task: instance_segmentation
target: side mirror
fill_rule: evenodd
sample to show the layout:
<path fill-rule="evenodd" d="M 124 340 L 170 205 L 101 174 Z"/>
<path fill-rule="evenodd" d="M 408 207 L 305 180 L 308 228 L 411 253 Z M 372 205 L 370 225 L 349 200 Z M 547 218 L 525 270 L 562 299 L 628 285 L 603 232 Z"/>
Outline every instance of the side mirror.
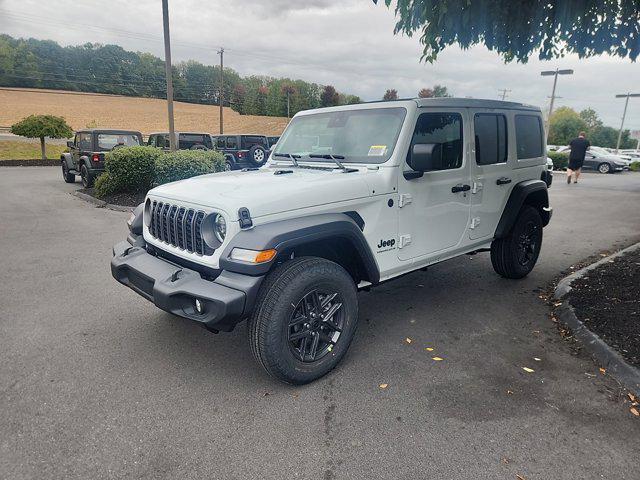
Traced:
<path fill-rule="evenodd" d="M 439 144 L 414 144 L 411 151 L 410 156 L 407 162 L 412 169 L 412 171 L 404 172 L 405 179 L 421 178 L 424 172 L 442 169 L 442 146 Z"/>
<path fill-rule="evenodd" d="M 67 147 L 72 148 L 75 146 L 73 141 L 67 141 Z"/>

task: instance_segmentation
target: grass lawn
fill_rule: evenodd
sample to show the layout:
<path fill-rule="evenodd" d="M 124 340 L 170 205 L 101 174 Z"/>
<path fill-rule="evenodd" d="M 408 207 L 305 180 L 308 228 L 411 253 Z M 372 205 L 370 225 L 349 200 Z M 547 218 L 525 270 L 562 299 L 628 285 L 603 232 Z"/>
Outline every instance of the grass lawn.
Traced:
<path fill-rule="evenodd" d="M 41 155 L 40 145 L 39 141 L 36 143 L 23 142 L 17 141 L 0 141 L 0 161 L 5 160 L 14 160 L 40 159 Z M 61 153 L 65 150 L 66 146 L 64 145 L 55 145 L 47 144 L 46 149 L 47 159 L 58 159 Z"/>

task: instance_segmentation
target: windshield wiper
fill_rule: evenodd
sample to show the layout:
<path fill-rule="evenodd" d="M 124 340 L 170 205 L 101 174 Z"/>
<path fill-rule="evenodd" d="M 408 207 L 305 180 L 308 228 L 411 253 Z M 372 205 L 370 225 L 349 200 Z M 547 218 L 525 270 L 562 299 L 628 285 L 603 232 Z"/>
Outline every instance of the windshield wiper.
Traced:
<path fill-rule="evenodd" d="M 345 156 L 341 155 L 323 154 L 310 154 L 309 157 L 312 158 L 316 158 L 329 159 L 334 161 L 338 167 L 344 171 L 346 173 L 350 172 L 349 171 L 340 161 L 345 159 Z"/>
<path fill-rule="evenodd" d="M 301 155 L 285 153 L 274 153 L 273 156 L 275 157 L 279 157 L 291 159 L 292 163 L 297 167 L 299 166 L 297 160 L 297 159 L 301 158 Z"/>

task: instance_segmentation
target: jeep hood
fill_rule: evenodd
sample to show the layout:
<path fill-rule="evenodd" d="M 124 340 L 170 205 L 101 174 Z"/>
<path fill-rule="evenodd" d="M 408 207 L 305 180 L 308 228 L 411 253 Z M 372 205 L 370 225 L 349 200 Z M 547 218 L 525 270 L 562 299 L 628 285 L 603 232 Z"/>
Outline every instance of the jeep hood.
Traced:
<path fill-rule="evenodd" d="M 326 170 L 291 167 L 263 168 L 253 171 L 232 171 L 205 175 L 163 185 L 149 191 L 150 196 L 173 200 L 177 203 L 184 202 L 222 210 L 233 218 L 240 207 L 248 207 L 253 218 L 287 211 L 338 202 L 370 196 L 376 188 L 376 172 L 363 169 L 353 172 L 345 173 L 340 170 Z M 384 193 L 378 189 L 377 193 Z"/>

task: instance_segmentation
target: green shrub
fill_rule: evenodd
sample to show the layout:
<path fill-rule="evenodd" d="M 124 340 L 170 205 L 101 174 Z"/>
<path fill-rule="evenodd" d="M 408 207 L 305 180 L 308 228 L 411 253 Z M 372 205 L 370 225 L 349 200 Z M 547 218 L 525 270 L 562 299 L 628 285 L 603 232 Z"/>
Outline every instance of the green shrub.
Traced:
<path fill-rule="evenodd" d="M 547 156 L 553 160 L 554 170 L 563 170 L 567 169 L 569 157 L 568 153 L 563 152 L 561 153 L 552 151 L 548 151 Z"/>
<path fill-rule="evenodd" d="M 104 172 L 96 178 L 94 185 L 94 189 L 95 195 L 99 198 L 104 198 L 110 194 L 115 193 L 113 181 L 111 179 L 109 173 Z"/>
<path fill-rule="evenodd" d="M 111 191 L 111 193 L 124 192 L 134 193 L 148 191 L 153 182 L 155 174 L 155 166 L 157 159 L 163 156 L 162 151 L 154 147 L 144 146 L 134 146 L 132 147 L 121 147 L 113 150 L 107 153 L 105 159 L 105 171 L 109 176 L 102 182 L 108 182 L 109 186 L 102 187 Z"/>
<path fill-rule="evenodd" d="M 211 150 L 179 150 L 179 151 L 168 153 L 157 158 L 155 168 L 155 176 L 154 183 L 158 185 L 188 178 L 209 173 L 219 172 L 224 170 L 224 155 L 219 152 Z"/>
<path fill-rule="evenodd" d="M 640 171 L 640 161 L 632 161 L 630 165 L 630 170 L 633 171 Z"/>

